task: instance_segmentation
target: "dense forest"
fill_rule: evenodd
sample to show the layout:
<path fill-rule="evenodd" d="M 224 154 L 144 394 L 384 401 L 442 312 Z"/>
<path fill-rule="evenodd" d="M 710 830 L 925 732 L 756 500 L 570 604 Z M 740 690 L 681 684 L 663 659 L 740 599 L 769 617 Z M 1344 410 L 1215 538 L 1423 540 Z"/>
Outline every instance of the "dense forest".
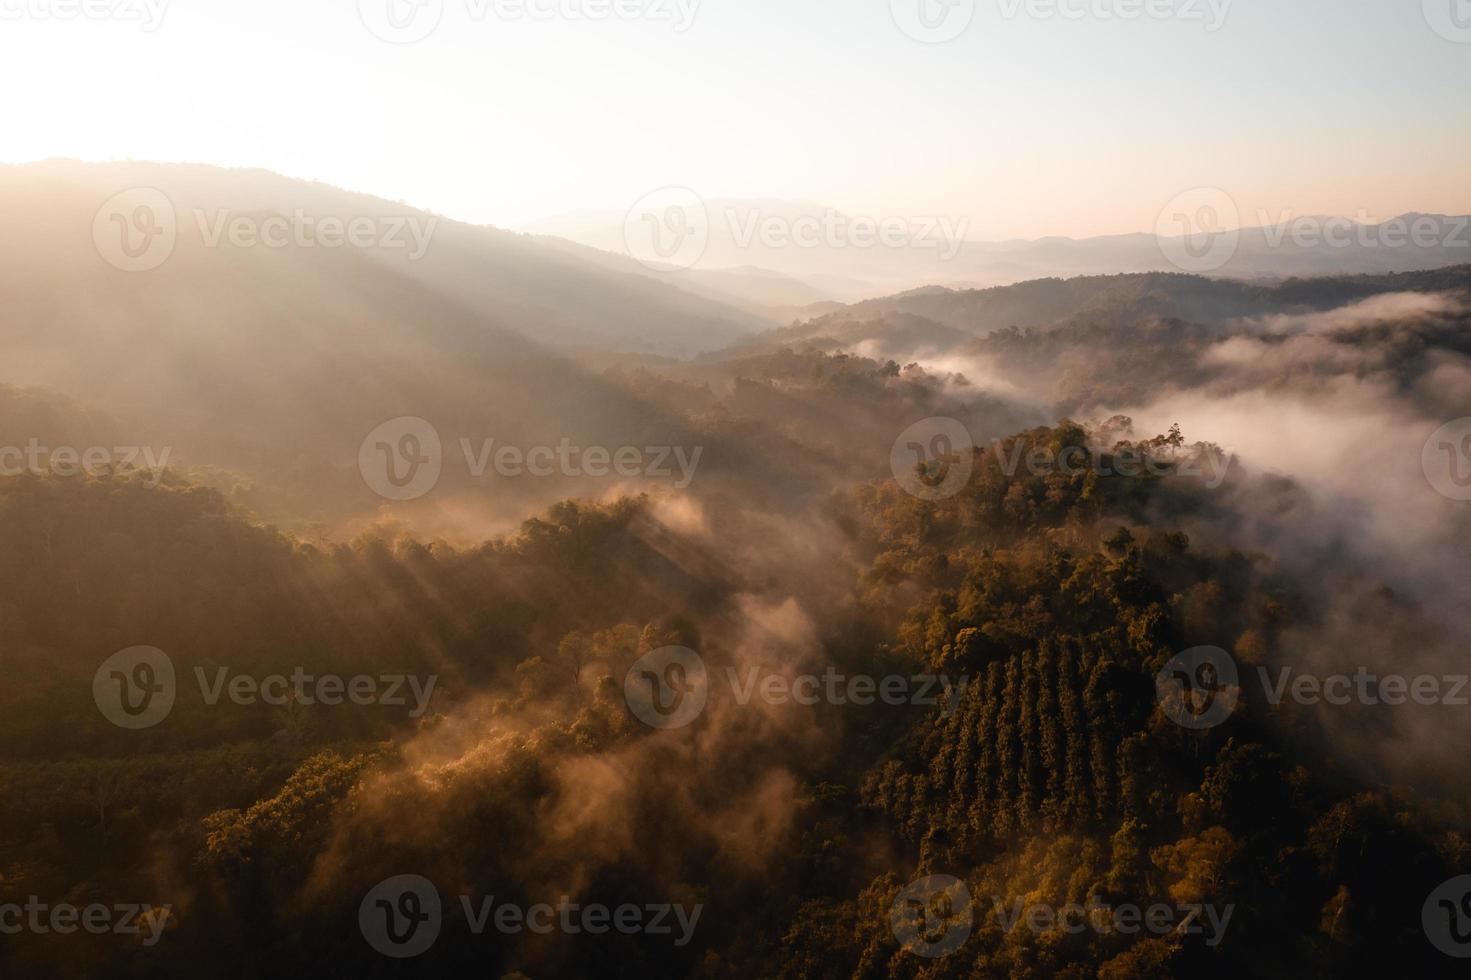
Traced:
<path fill-rule="evenodd" d="M 1471 1 L 1187 0 L 0 0 L 0 708 L 0 980 L 1430 980 L 1467 976 L 1471 945 L 1471 115 Z"/>
<path fill-rule="evenodd" d="M 1469 440 L 1453 421 L 1471 412 L 1471 269 L 1249 282 L 1160 273 L 1043 280 L 994 289 L 924 289 L 802 317 L 785 327 L 565 245 L 449 221 L 423 266 L 359 252 L 213 250 L 185 236 L 157 274 L 73 276 L 96 257 L 83 235 L 112 177 L 146 175 L 186 205 L 362 207 L 366 198 L 255 172 L 122 164 L 0 174 L 0 203 L 36 235 L 7 242 L 0 287 L 20 298 L 0 346 L 0 975 L 31 978 L 329 976 L 928 978 L 1375 977 L 1456 975 L 1471 887 L 1471 835 L 1463 760 L 1471 713 L 1454 699 L 1466 677 Z M 1410 702 L 1327 696 L 1369 674 L 1408 681 Z M 543 473 L 493 463 L 504 450 L 565 461 Z M 404 495 L 398 463 L 436 479 Z"/>
<path fill-rule="evenodd" d="M 15 976 L 185 976 L 205 957 L 217 975 L 395 975 L 403 966 L 370 950 L 356 926 L 358 900 L 378 882 L 411 869 L 451 896 L 701 905 L 693 941 L 680 947 L 660 935 L 477 935 L 455 904 L 415 970 L 471 969 L 492 975 L 1034 977 L 1438 975 L 1446 965 L 1420 934 L 1419 905 L 1438 882 L 1471 869 L 1464 803 L 1343 765 L 1310 720 L 1273 707 L 1243 685 L 1242 708 L 1220 727 L 1195 732 L 1170 722 L 1156 701 L 1154 675 L 1178 651 L 1205 643 L 1229 648 L 1244 668 L 1292 659 L 1291 638 L 1328 614 L 1329 598 L 1275 571 L 1274 561 L 1183 530 L 1223 520 L 1224 499 L 1174 471 L 1194 451 L 1178 433 L 1100 448 L 1102 431 L 1070 422 L 1023 431 L 977 457 L 964 491 L 944 501 L 919 500 L 885 479 L 833 494 L 805 516 L 828 564 L 825 580 L 798 596 L 730 561 L 729 544 L 759 520 L 736 501 L 708 501 L 704 534 L 668 517 L 668 502 L 645 495 L 602 505 L 568 502 L 479 547 L 457 548 L 389 528 L 325 549 L 248 520 L 210 490 L 181 484 L 146 489 L 137 476 L 7 479 L 0 497 L 6 663 L 0 902 L 46 894 L 79 904 L 123 894 L 151 904 L 163 937 L 7 935 L 2 957 Z M 109 726 L 88 697 L 97 656 L 143 636 L 171 654 L 180 672 L 225 663 L 237 671 L 419 672 L 440 678 L 432 711 L 417 719 L 387 708 L 208 705 L 186 684 L 165 723 L 138 733 Z M 681 730 L 652 730 L 631 714 L 621 680 L 641 654 L 676 643 L 697 650 L 715 672 L 747 663 L 970 678 L 952 704 L 744 706 L 713 683 L 705 716 Z M 1007 918 L 1011 902 L 1231 908 L 1224 933 L 1032 930 Z M 941 958 L 915 955 L 891 928 L 890 905 L 910 881 L 939 873 L 961 880 L 975 899 L 967 942 Z M 1098 475 L 1105 466 L 1007 474 L 1004 459 L 1030 449 L 1162 460 L 1153 476 Z M 1364 614 L 1416 624 L 1417 611 L 1382 588 Z"/>

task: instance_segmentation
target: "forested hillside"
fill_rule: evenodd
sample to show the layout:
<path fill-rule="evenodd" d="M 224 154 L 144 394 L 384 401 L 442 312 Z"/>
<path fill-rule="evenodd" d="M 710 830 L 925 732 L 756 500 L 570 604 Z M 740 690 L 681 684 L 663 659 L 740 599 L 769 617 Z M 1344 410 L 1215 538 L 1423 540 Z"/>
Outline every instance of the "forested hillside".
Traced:
<path fill-rule="evenodd" d="M 110 937 L 17 936 L 6 942 L 5 966 L 23 976 L 184 976 L 204 952 L 246 975 L 268 969 L 398 975 L 357 933 L 357 899 L 381 879 L 414 868 L 452 895 L 701 903 L 705 915 L 688 946 L 649 936 L 475 935 L 455 910 L 415 969 L 605 975 L 612 954 L 623 976 L 1377 976 L 1395 968 L 1430 977 L 1443 968 L 1419 934 L 1419 899 L 1441 879 L 1470 869 L 1464 801 L 1343 763 L 1312 722 L 1243 691 L 1241 710 L 1219 728 L 1190 732 L 1162 714 L 1153 676 L 1177 651 L 1204 643 L 1228 648 L 1245 668 L 1292 660 L 1291 635 L 1316 628 L 1335 601 L 1329 591 L 1276 574 L 1273 559 L 1181 530 L 1203 520 L 1225 525 L 1230 499 L 1177 472 L 1195 452 L 1177 433 L 1099 448 L 1100 433 L 1066 422 L 979 449 L 965 490 L 941 502 L 918 500 L 887 480 L 856 486 L 808 513 L 808 540 L 767 545 L 785 555 L 820 548 L 829 579 L 802 592 L 732 561 L 729 540 L 753 532 L 761 518 L 732 501 L 705 504 L 702 533 L 652 498 L 556 507 L 506 538 L 467 550 L 386 531 L 326 550 L 248 523 L 208 489 L 142 487 L 125 475 L 74 482 L 20 477 L 3 486 L 6 666 L 2 897 L 136 893 L 169 902 L 165 939 L 151 948 Z M 181 674 L 195 667 L 433 672 L 441 685 L 431 711 L 415 719 L 386 708 L 208 707 L 183 695 L 167 722 L 141 733 L 115 729 L 95 714 L 87 682 L 98 655 L 142 635 L 171 654 Z M 655 731 L 632 716 L 620 680 L 639 656 L 674 642 L 698 650 L 713 672 L 750 665 L 968 678 L 953 700 L 932 706 L 744 704 L 713 683 L 705 716 L 686 729 Z M 1011 901 L 1231 907 L 1224 933 L 1140 935 L 1003 928 Z M 901 947 L 888 908 L 905 884 L 929 873 L 956 876 L 975 898 L 973 931 L 960 949 L 932 960 Z M 1008 474 L 1003 460 L 1037 447 L 1102 463 L 1151 457 L 1162 462 L 1155 476 L 1099 475 L 1104 465 Z M 1365 615 L 1413 624 L 1419 614 L 1383 590 Z M 1278 951 L 1269 969 L 1256 956 L 1265 942 Z"/>
<path fill-rule="evenodd" d="M 1452 975 L 1420 918 L 1429 893 L 1471 867 L 1462 749 L 1471 719 L 1451 698 L 1396 707 L 1299 697 L 1296 680 L 1388 674 L 1450 686 L 1464 673 L 1470 516 L 1458 503 L 1457 443 L 1432 435 L 1471 404 L 1468 271 L 1253 283 L 1164 274 L 1042 281 L 988 291 L 925 290 L 857 305 L 750 339 L 751 318 L 569 249 L 459 225 L 426 267 L 347 251 L 288 257 L 184 241 L 157 279 L 104 270 L 79 290 L 64 273 L 78 236 L 55 231 L 9 173 L 0 179 L 47 257 L 6 338 L 0 393 L 0 974 L 32 977 L 343 976 L 838 978 Z M 169 169 L 179 199 L 204 207 L 231 188 L 344 207 L 371 201 L 260 174 Z M 46 909 L 128 906 L 130 929 L 6 928 L 41 902 Z M 720 338 L 699 355 L 611 340 L 646 319 Z M 73 211 L 99 194 L 81 169 L 53 179 Z M 539 281 L 581 282 L 552 308 L 529 309 Z M 497 915 L 558 915 L 550 933 Z M 638 919 L 601 928 L 573 908 Z M 500 271 L 484 283 L 463 274 L 484 260 Z"/>

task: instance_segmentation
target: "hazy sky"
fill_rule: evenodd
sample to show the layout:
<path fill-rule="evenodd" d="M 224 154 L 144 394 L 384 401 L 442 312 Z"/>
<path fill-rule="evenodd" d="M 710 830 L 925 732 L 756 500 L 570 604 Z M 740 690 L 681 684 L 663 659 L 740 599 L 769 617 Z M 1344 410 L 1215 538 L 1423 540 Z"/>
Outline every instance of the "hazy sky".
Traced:
<path fill-rule="evenodd" d="M 460 218 L 511 227 L 574 208 L 623 210 L 653 188 L 678 183 L 709 197 L 775 197 L 819 201 L 859 215 L 968 215 L 975 239 L 1153 230 L 1160 208 L 1177 193 L 1201 185 L 1221 186 L 1235 196 L 1247 224 L 1258 209 L 1384 217 L 1411 210 L 1471 213 L 1471 4 L 1466 0 L 1255 0 L 1213 0 L 1131 0 L 1170 17 L 1123 19 L 1129 0 L 1060 0 L 1068 16 L 1038 0 L 976 0 L 969 28 L 947 44 L 924 44 L 900 30 L 890 0 L 600 0 L 666 17 L 600 20 L 557 14 L 579 0 L 516 0 L 550 16 L 498 12 L 489 0 L 418 0 L 445 8 L 437 31 L 416 44 L 385 44 L 363 22 L 383 23 L 387 0 L 0 0 L 1 160 L 141 158 L 255 166 L 403 200 Z M 923 1 L 942 33 L 964 22 L 968 0 L 894 0 L 899 20 L 918 26 L 912 6 Z M 81 1 L 107 12 L 162 18 L 151 31 L 138 21 L 60 17 Z"/>

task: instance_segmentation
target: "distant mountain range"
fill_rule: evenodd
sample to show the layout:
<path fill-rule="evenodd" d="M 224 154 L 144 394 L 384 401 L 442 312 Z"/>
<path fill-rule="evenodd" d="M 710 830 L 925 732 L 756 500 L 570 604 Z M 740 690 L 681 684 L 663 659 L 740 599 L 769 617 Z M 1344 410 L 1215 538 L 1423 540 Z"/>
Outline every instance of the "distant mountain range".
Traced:
<path fill-rule="evenodd" d="M 258 170 L 134 162 L 101 164 L 52 161 L 22 166 L 0 166 L 0 205 L 12 225 L 0 255 L 24 256 L 31 280 L 28 298 L 81 287 L 125 311 L 163 318 L 159 326 L 185 313 L 184 297 L 215 307 L 228 298 L 227 316 L 249 318 L 252 305 L 276 294 L 262 287 L 300 281 L 307 292 L 284 290 L 298 304 L 355 296 L 381 315 L 421 293 L 436 294 L 436 302 L 420 298 L 414 308 L 441 308 L 455 319 L 461 342 L 504 331 L 553 347 L 590 345 L 682 355 L 714 347 L 767 324 L 760 316 L 636 274 L 645 270 L 627 259 L 535 241 L 527 235 L 459 222 L 394 202 Z M 178 234 L 172 255 L 156 269 L 128 276 L 108 267 L 92 238 L 95 230 L 111 249 L 120 229 L 107 221 L 94 230 L 94 218 L 114 196 L 142 188 L 163 192 Z M 367 222 L 367 248 L 315 243 L 311 226 L 330 220 Z M 272 218 L 288 220 L 274 229 L 281 248 L 236 238 L 221 219 L 264 229 Z M 412 239 L 412 226 L 426 232 L 422 248 Z M 5 263 L 8 275 L 21 274 L 14 261 Z"/>
<path fill-rule="evenodd" d="M 0 336 L 0 383 L 29 388 L 23 403 L 44 405 L 56 422 L 40 434 L 56 440 L 102 430 L 133 445 L 170 446 L 179 465 L 215 467 L 213 482 L 241 487 L 240 502 L 273 513 L 286 510 L 329 518 L 375 505 L 355 466 L 357 446 L 375 425 L 401 415 L 433 419 L 453 448 L 458 436 L 554 444 L 563 436 L 621 447 L 631 431 L 659 446 L 679 443 L 679 423 L 591 371 L 574 354 L 587 348 L 676 357 L 719 348 L 772 322 L 629 271 L 630 260 L 539 243 L 524 235 L 460 223 L 399 204 L 259 171 L 141 163 L 55 163 L 0 167 L 0 209 L 8 223 L 0 244 L 0 286 L 9 326 Z M 502 492 L 556 492 L 523 480 Z M 354 227 L 363 245 L 342 244 Z"/>
<path fill-rule="evenodd" d="M 941 389 L 907 376 L 888 392 L 884 360 L 995 358 L 985 339 L 998 330 L 1103 324 L 1108 347 L 1137 334 L 1167 347 L 1175 321 L 1207 326 L 1226 318 L 1326 309 L 1385 292 L 1462 291 L 1471 286 L 1471 269 L 1260 283 L 1161 272 L 1040 280 L 982 290 L 929 286 L 847 305 L 813 299 L 822 288 L 751 265 L 682 273 L 654 271 L 626 256 L 556 239 L 468 225 L 386 201 L 266 173 L 186 165 L 51 163 L 0 169 L 0 210 L 10 222 L 0 244 L 0 287 L 9 327 L 0 338 L 0 445 L 22 445 L 33 436 L 60 443 L 169 447 L 172 465 L 262 515 L 325 523 L 370 519 L 383 504 L 358 473 L 357 448 L 377 425 L 406 415 L 431 420 L 455 454 L 462 438 L 501 444 L 707 446 L 704 485 L 745 497 L 799 485 L 803 492 L 865 465 L 823 434 L 863 427 L 886 452 L 893 423 L 912 411 L 932 414 Z M 421 506 L 456 516 L 514 519 L 588 485 L 509 480 L 490 489 L 459 466 Z M 974 390 L 977 425 L 1008 431 L 1047 417 L 1036 405 L 1002 405 L 984 384 Z M 878 360 L 859 372 L 868 388 L 832 383 L 821 352 L 851 352 Z M 1072 404 L 1081 396 L 1070 390 L 1043 394 L 1048 405 Z M 779 327 L 783 305 L 804 311 Z M 740 425 L 726 417 L 730 404 L 742 408 Z"/>
<path fill-rule="evenodd" d="M 1209 327 L 1244 318 L 1301 314 L 1329 310 L 1378 295 L 1400 293 L 1471 293 L 1471 264 L 1417 272 L 1293 279 L 1277 282 L 1219 279 L 1179 273 L 1141 273 L 1038 280 L 984 289 L 928 287 L 856 303 L 739 341 L 735 348 L 745 351 L 787 348 L 850 352 L 880 358 L 938 357 L 965 348 L 972 341 L 1009 328 L 1042 330 L 1081 325 L 1142 329 L 1154 321 L 1178 321 Z"/>
<path fill-rule="evenodd" d="M 1183 270 L 1169 260 L 1180 240 L 1141 233 L 1075 239 L 1058 237 L 996 242 L 972 241 L 964 236 L 968 224 L 958 217 L 889 215 L 853 216 L 818 204 L 775 200 L 713 199 L 703 204 L 708 239 L 695 266 L 647 273 L 697 293 L 736 303 L 780 320 L 832 310 L 797 308 L 822 302 L 851 303 L 931 285 L 982 288 L 1044 278 Z M 1290 215 L 1270 216 L 1264 226 L 1242 229 L 1229 260 L 1207 271 L 1215 277 L 1283 278 L 1418 271 L 1471 261 L 1471 218 L 1454 216 L 1409 214 L 1377 224 L 1358 225 L 1345 219 Z M 615 254 L 627 254 L 626 213 L 581 211 L 537 221 L 523 229 L 541 239 L 556 237 Z M 866 240 L 863 231 L 887 220 L 909 237 L 892 246 Z"/>

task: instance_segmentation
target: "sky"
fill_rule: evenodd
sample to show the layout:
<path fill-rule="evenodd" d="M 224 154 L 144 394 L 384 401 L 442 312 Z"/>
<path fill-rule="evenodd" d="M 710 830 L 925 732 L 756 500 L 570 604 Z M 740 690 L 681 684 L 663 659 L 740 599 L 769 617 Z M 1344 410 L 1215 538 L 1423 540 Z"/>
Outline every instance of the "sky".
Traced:
<path fill-rule="evenodd" d="M 1471 213 L 1471 0 L 227 0 L 0 0 L 0 161 L 146 159 L 258 167 L 403 201 L 464 220 L 513 228 L 576 209 L 623 211 L 654 189 L 677 184 L 708 198 L 775 198 L 818 202 L 856 216 L 964 216 L 977 240 L 1152 231 L 1163 208 L 1178 194 L 1203 185 L 1226 190 L 1249 226 L 1288 212 L 1384 218 L 1409 211 Z M 617 10 L 602 20 L 584 2 Z"/>

